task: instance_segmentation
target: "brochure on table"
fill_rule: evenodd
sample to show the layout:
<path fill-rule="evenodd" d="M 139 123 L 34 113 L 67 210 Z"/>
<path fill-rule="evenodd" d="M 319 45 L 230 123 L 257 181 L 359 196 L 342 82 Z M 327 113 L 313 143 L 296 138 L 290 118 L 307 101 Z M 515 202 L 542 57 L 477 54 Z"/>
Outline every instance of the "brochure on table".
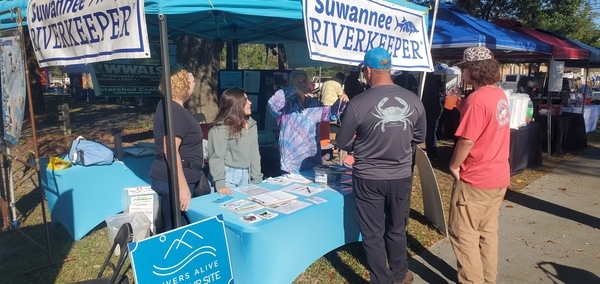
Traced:
<path fill-rule="evenodd" d="M 352 192 L 351 168 L 340 166 L 344 173 L 338 183 L 326 185 L 317 185 L 311 180 L 305 176 L 298 174 L 289 174 L 285 176 L 269 178 L 258 184 L 253 184 L 234 189 L 234 190 L 247 196 L 245 198 L 237 196 L 221 196 L 211 201 L 214 205 L 230 211 L 234 213 L 243 216 L 238 217 L 240 220 L 250 224 L 259 222 L 263 220 L 276 218 L 280 213 L 285 214 L 290 214 L 313 205 L 317 205 L 328 201 L 317 194 L 325 190 L 334 190 L 339 192 L 344 195 Z"/>

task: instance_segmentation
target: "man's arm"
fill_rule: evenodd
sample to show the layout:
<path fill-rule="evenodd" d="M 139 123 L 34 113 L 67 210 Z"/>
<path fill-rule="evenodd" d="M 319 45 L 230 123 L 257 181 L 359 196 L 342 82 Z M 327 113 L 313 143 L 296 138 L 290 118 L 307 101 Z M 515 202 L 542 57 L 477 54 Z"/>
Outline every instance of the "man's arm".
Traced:
<path fill-rule="evenodd" d="M 449 165 L 450 172 L 455 179 L 460 179 L 460 166 L 464 161 L 468 155 L 474 144 L 474 141 L 461 137 L 457 141 L 454 152 Z"/>
<path fill-rule="evenodd" d="M 340 129 L 336 135 L 336 142 L 339 148 L 346 151 L 353 151 L 354 142 L 356 130 L 358 125 L 352 106 L 348 105 L 345 110 L 341 120 L 341 125 Z"/>

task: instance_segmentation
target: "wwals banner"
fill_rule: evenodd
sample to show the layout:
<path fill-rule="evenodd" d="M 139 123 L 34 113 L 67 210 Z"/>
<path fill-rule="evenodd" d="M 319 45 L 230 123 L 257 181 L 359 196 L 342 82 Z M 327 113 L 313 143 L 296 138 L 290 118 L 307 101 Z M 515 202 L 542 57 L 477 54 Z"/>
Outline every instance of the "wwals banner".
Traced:
<path fill-rule="evenodd" d="M 29 2 L 27 12 L 28 27 L 35 52 L 41 67 L 60 65 L 80 64 L 126 58 L 146 58 L 150 57 L 143 0 L 37 0 Z"/>
<path fill-rule="evenodd" d="M 433 67 L 428 40 L 426 23 L 427 17 L 423 12 L 395 5 L 384 1 L 366 0 L 362 1 L 344 0 L 303 0 L 303 15 L 310 59 L 342 64 L 357 65 L 362 62 L 366 51 L 375 47 L 381 47 L 387 49 L 392 56 L 392 69 L 415 71 L 432 71 Z"/>

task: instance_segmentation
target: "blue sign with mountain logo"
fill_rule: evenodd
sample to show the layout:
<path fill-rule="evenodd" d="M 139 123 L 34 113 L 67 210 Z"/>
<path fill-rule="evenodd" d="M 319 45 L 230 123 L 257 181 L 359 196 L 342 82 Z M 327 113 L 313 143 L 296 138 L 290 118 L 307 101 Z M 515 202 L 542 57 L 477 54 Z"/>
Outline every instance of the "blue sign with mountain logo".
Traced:
<path fill-rule="evenodd" d="M 210 284 L 225 283 L 230 284 L 234 283 L 227 240 L 225 234 L 225 228 L 222 215 L 217 215 L 137 242 L 133 242 L 128 245 L 131 255 L 131 262 L 136 283 L 187 284 Z"/>

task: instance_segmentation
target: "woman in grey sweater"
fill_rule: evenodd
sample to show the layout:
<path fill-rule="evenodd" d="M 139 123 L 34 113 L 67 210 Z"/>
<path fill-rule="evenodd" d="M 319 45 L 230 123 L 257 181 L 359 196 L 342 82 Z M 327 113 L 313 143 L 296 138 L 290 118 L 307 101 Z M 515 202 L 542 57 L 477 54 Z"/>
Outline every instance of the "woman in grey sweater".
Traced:
<path fill-rule="evenodd" d="M 251 111 L 251 104 L 244 90 L 240 88 L 232 88 L 225 91 L 220 98 L 219 109 L 215 123 L 208 132 L 208 156 L 210 172 L 216 189 L 219 194 L 232 194 L 231 187 L 238 187 L 253 183 L 260 183 L 263 176 L 261 172 L 260 159 L 258 144 L 257 123 L 250 117 Z"/>

